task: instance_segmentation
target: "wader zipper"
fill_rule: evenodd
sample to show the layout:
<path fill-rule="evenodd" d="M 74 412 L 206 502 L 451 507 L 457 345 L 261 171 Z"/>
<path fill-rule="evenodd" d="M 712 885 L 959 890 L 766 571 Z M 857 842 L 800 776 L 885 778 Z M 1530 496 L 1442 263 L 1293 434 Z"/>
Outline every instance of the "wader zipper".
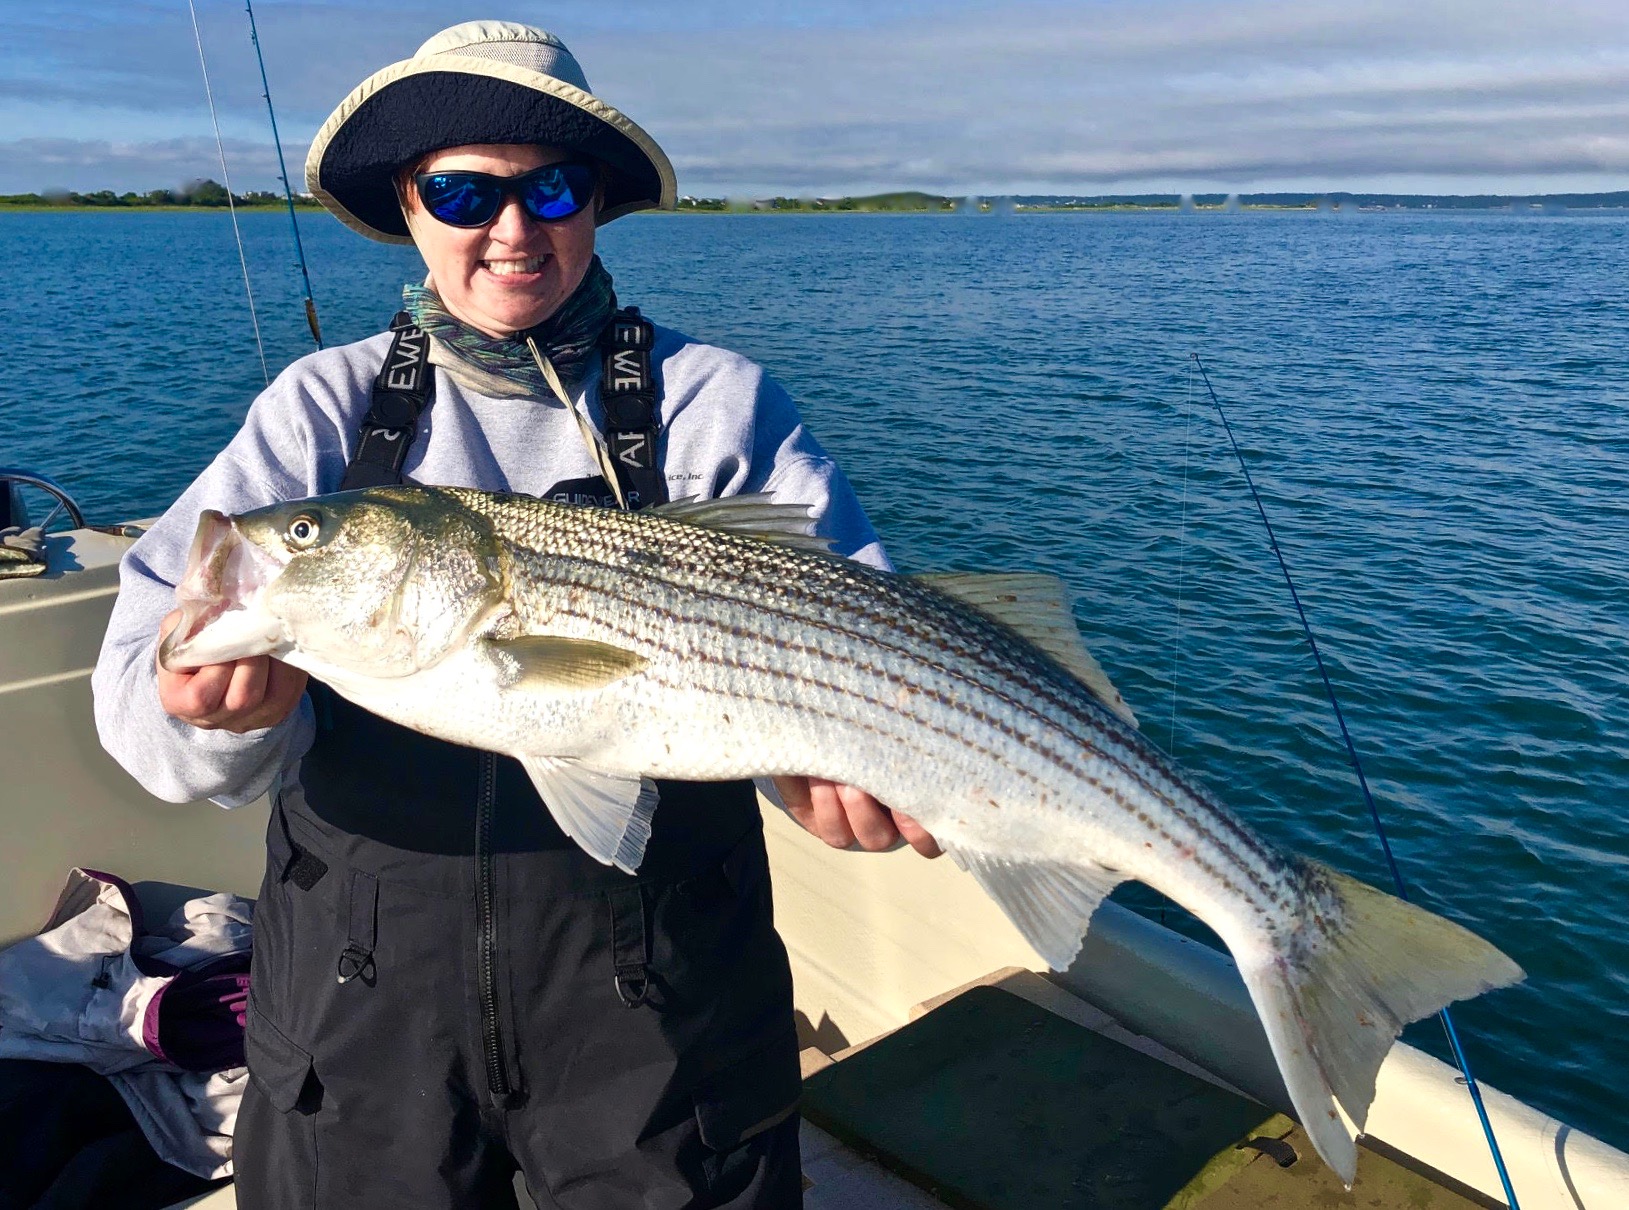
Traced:
<path fill-rule="evenodd" d="M 496 755 L 484 752 L 480 759 L 476 846 L 477 879 L 476 894 L 477 922 L 477 974 L 481 1006 L 483 1046 L 489 1090 L 495 1098 L 508 1098 L 512 1092 L 504 1066 L 498 1016 L 496 965 L 496 927 L 494 901 L 494 858 L 491 846 L 491 831 L 495 797 Z"/>

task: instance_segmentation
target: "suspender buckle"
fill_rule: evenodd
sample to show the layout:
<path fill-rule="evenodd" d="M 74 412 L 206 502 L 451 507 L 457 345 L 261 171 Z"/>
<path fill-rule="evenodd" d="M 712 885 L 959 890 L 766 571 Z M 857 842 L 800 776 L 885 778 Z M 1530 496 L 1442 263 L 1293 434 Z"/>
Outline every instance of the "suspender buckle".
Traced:
<path fill-rule="evenodd" d="M 359 977 L 370 986 L 373 982 L 375 965 L 373 955 L 362 950 L 353 943 L 348 945 L 341 954 L 336 969 L 338 984 L 346 984 Z"/>
<path fill-rule="evenodd" d="M 650 427 L 654 404 L 653 396 L 643 394 L 606 393 L 601 396 L 608 427 L 614 430 L 640 430 Z"/>
<path fill-rule="evenodd" d="M 612 939 L 614 984 L 619 1000 L 630 1010 L 650 1002 L 653 989 L 653 982 L 649 966 L 650 950 L 645 918 L 646 907 L 641 886 L 636 883 L 611 890 L 607 895 Z"/>
<path fill-rule="evenodd" d="M 358 870 L 352 870 L 349 901 L 347 942 L 338 959 L 336 969 L 338 983 L 344 984 L 359 978 L 367 986 L 373 986 L 376 979 L 374 952 L 377 941 L 378 882 L 374 875 Z"/>
<path fill-rule="evenodd" d="M 635 1009 L 647 1003 L 650 998 L 651 982 L 648 970 L 641 964 L 634 967 L 618 968 L 615 975 L 615 988 L 620 999 L 626 1008 Z"/>

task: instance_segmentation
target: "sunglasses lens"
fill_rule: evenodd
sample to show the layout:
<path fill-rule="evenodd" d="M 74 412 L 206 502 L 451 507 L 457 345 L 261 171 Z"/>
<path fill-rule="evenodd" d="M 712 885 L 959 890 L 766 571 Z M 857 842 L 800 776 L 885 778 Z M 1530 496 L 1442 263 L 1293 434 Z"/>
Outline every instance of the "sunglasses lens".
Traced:
<path fill-rule="evenodd" d="M 554 221 L 570 217 L 583 209 L 592 198 L 593 174 L 588 166 L 577 163 L 565 163 L 548 167 L 530 175 L 524 194 L 524 206 L 533 216 L 543 221 Z"/>
<path fill-rule="evenodd" d="M 450 172 L 423 174 L 417 178 L 421 200 L 428 211 L 437 219 L 450 225 L 462 227 L 479 227 L 490 221 L 497 211 L 503 193 L 492 180 L 479 174 Z"/>
<path fill-rule="evenodd" d="M 550 165 L 518 177 L 498 177 L 482 173 L 456 171 L 418 174 L 415 178 L 421 200 L 427 211 L 443 223 L 458 227 L 481 227 L 492 221 L 507 194 L 518 194 L 527 212 L 538 221 L 551 222 L 567 218 L 583 210 L 593 198 L 594 173 L 586 164 L 568 162 Z"/>

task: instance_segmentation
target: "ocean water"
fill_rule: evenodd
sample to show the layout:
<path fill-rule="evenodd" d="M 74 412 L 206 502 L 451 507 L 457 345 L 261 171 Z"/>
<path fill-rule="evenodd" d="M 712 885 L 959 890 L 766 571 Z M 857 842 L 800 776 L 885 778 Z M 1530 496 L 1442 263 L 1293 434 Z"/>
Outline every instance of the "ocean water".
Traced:
<path fill-rule="evenodd" d="M 814 430 L 844 466 L 903 570 L 1024 568 L 1057 573 L 1072 586 L 1084 635 L 1151 733 L 1265 834 L 1383 886 L 1390 879 L 1258 515 L 1193 368 L 1198 353 L 1223 401 L 1289 561 L 1414 898 L 1491 938 L 1528 969 L 1527 983 L 1455 1009 L 1477 1076 L 1620 1147 L 1629 1148 L 1629 937 L 1629 395 L 1622 364 L 1629 319 L 1629 215 L 1255 214 L 1010 216 L 637 216 L 604 229 L 599 247 L 623 297 L 664 322 L 756 357 L 793 390 Z M 228 438 L 263 381 L 229 224 L 224 214 L 0 214 L 0 460 L 57 476 L 99 522 L 159 512 Z M 332 344 L 380 331 L 418 265 L 413 251 L 368 244 L 325 216 L 300 218 L 325 333 Z M 241 219 L 271 372 L 309 350 L 286 216 L 256 213 Z M 1181 913 L 1134 889 L 1122 897 L 1189 930 Z M 1442 1055 L 1441 1030 L 1427 1021 L 1408 1040 Z"/>

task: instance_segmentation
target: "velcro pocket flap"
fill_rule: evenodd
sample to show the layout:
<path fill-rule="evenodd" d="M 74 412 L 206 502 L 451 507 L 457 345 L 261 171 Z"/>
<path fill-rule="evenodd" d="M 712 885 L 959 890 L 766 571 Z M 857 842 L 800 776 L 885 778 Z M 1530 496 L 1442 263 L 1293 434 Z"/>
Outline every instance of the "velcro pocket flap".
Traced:
<path fill-rule="evenodd" d="M 279 1112 L 288 1113 L 296 1108 L 312 1070 L 312 1060 L 310 1054 L 292 1041 L 263 1013 L 254 1008 L 251 998 L 251 1012 L 245 1039 L 245 1055 L 250 1074 L 265 1090 L 271 1103 Z"/>
<path fill-rule="evenodd" d="M 794 1038 L 757 1051 L 714 1074 L 699 1085 L 695 1094 L 696 1115 L 701 1139 L 712 1151 L 730 1151 L 746 1140 L 784 1120 L 795 1109 L 801 1093 L 801 1076 Z"/>

